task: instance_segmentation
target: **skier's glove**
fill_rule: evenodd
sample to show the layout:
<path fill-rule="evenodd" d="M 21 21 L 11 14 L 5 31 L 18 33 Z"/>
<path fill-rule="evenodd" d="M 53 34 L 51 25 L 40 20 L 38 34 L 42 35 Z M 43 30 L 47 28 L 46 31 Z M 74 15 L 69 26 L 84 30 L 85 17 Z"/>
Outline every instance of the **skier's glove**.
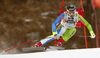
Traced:
<path fill-rule="evenodd" d="M 60 36 L 56 33 L 58 32 L 53 32 L 53 38 L 59 39 Z"/>
<path fill-rule="evenodd" d="M 94 39 L 96 36 L 93 31 L 90 31 L 91 37 L 92 38 Z"/>
<path fill-rule="evenodd" d="M 57 35 L 57 32 L 53 32 L 53 37 L 56 33 Z"/>

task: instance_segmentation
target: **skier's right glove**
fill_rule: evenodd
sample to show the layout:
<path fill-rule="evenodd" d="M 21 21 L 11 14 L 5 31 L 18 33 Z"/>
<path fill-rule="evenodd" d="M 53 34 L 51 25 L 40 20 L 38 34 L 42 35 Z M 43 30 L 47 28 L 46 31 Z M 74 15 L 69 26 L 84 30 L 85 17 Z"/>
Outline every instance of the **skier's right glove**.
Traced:
<path fill-rule="evenodd" d="M 96 36 L 93 31 L 90 31 L 91 37 L 92 38 L 94 39 Z"/>

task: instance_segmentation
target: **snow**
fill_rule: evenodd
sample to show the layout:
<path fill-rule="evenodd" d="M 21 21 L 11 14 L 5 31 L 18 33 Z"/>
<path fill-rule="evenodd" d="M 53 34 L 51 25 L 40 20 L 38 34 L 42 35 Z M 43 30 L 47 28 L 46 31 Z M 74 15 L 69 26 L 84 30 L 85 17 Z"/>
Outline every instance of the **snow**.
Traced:
<path fill-rule="evenodd" d="M 43 19 L 46 19 L 48 17 L 46 16 L 42 16 Z"/>
<path fill-rule="evenodd" d="M 29 53 L 21 54 L 14 54 L 4 55 L 0 55 L 0 58 L 52 58 L 50 57 L 55 58 L 100 58 L 100 48 L 93 48 L 91 49 L 83 49 L 69 50 L 63 50 L 57 51 L 59 50 L 45 52 Z"/>
<path fill-rule="evenodd" d="M 41 15 L 48 15 L 50 13 L 48 12 L 43 12 L 45 13 L 41 13 Z"/>
<path fill-rule="evenodd" d="M 33 20 L 29 19 L 25 19 L 25 22 L 31 22 Z"/>
<path fill-rule="evenodd" d="M 45 29 L 45 25 L 41 24 L 42 23 L 38 21 L 36 22 L 40 27 L 41 29 Z"/>
<path fill-rule="evenodd" d="M 75 42 L 72 46 L 72 48 L 77 48 L 77 44 Z"/>
<path fill-rule="evenodd" d="M 56 12 L 48 11 L 49 12 L 44 12 L 40 14 L 43 16 L 45 16 L 49 14 L 56 14 Z"/>

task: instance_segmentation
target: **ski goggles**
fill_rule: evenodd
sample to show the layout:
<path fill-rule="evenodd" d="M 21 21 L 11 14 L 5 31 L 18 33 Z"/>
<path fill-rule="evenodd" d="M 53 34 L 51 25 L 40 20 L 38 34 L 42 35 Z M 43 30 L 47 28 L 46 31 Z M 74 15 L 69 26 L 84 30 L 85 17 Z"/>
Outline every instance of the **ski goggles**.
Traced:
<path fill-rule="evenodd" d="M 74 13 L 76 12 L 70 12 L 67 14 L 72 15 L 76 14 Z"/>
<path fill-rule="evenodd" d="M 75 10 L 68 10 L 68 14 L 70 15 L 74 15 L 75 14 Z"/>

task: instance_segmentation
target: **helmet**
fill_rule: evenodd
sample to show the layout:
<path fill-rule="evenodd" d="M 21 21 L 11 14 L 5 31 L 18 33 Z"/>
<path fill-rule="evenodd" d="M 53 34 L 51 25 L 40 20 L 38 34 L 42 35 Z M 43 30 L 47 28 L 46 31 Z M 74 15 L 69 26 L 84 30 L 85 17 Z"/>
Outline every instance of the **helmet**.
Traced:
<path fill-rule="evenodd" d="M 70 4 L 67 8 L 68 10 L 71 9 L 76 10 L 76 7 L 75 6 L 71 4 L 71 6 Z"/>
<path fill-rule="evenodd" d="M 69 15 L 74 15 L 76 10 L 76 7 L 75 6 L 71 4 L 71 6 L 70 4 L 67 8 L 67 11 Z"/>

